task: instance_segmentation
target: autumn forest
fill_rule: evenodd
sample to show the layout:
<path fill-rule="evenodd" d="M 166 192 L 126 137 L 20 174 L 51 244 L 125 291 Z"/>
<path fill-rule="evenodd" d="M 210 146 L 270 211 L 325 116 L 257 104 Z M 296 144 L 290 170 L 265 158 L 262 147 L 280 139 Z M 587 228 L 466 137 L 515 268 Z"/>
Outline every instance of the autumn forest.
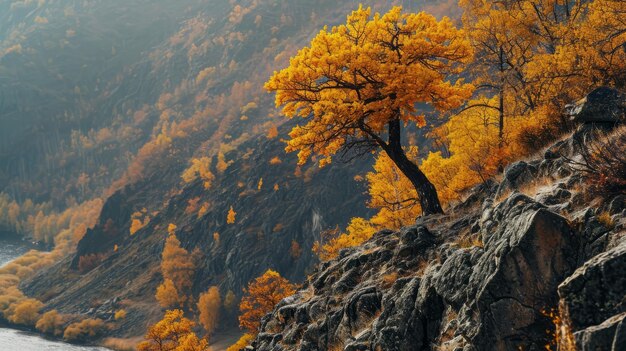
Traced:
<path fill-rule="evenodd" d="M 312 350 L 409 350 L 398 346 L 353 346 L 347 340 L 360 340 L 359 330 L 374 328 L 392 306 L 383 304 L 349 327 L 346 341 L 328 336 L 323 347 L 310 341 L 330 332 L 311 321 L 325 313 L 318 304 L 301 314 L 294 301 L 313 301 L 330 284 L 336 290 L 324 299 L 338 301 L 360 282 L 370 278 L 386 289 L 400 289 L 405 280 L 445 265 L 446 254 L 418 258 L 419 270 L 407 269 L 356 278 L 354 271 L 329 279 L 319 272 L 338 265 L 360 266 L 347 256 L 365 246 L 362 257 L 381 248 L 384 235 L 395 235 L 420 222 L 435 229 L 450 223 L 457 235 L 434 241 L 470 252 L 489 251 L 486 220 L 475 221 L 468 213 L 491 216 L 484 205 L 466 205 L 495 183 L 506 184 L 508 171 L 545 153 L 552 144 L 568 138 L 580 125 L 571 113 L 587 94 L 600 88 L 626 94 L 626 0 L 503 0 L 337 1 L 277 0 L 126 0 L 0 0 L 0 239 L 23 246 L 26 252 L 0 267 L 0 324 L 68 343 L 102 346 L 113 350 L 167 351 Z M 622 216 L 601 207 L 626 194 L 626 161 L 623 157 L 626 132 L 620 126 L 615 133 L 607 132 L 578 157 L 561 155 L 568 175 L 579 172 L 583 204 L 598 204 L 597 221 L 619 233 Z M 542 315 L 551 325 L 541 327 L 541 350 L 576 350 L 558 306 Z M 269 339 L 292 319 L 306 330 Z M 489 203 L 506 203 L 516 192 L 501 186 Z M 419 350 L 446 350 L 443 335 Z M 558 180 L 545 178 L 533 182 L 533 191 Z M 364 314 L 370 306 L 361 300 L 351 307 Z M 494 343 L 493 350 L 508 350 L 510 346 Z"/>

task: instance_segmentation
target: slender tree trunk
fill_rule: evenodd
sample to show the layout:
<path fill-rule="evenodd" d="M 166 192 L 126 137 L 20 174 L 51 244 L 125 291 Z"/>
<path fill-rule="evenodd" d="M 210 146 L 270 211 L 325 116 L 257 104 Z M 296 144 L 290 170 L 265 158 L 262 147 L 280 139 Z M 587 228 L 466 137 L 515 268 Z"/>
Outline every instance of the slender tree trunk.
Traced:
<path fill-rule="evenodd" d="M 502 147 L 503 145 L 503 140 L 504 118 L 504 83 L 505 85 L 504 76 L 504 54 L 502 46 L 500 46 L 499 55 L 500 65 L 499 69 L 500 71 L 500 76 L 499 99 L 499 108 L 498 106 L 499 114 L 499 146 Z"/>
<path fill-rule="evenodd" d="M 423 214 L 426 215 L 443 213 L 442 209 L 435 186 L 429 180 L 419 167 L 408 158 L 401 145 L 401 128 L 400 119 L 389 122 L 389 141 L 384 149 L 387 154 L 400 170 L 411 182 L 419 195 L 419 199 Z"/>

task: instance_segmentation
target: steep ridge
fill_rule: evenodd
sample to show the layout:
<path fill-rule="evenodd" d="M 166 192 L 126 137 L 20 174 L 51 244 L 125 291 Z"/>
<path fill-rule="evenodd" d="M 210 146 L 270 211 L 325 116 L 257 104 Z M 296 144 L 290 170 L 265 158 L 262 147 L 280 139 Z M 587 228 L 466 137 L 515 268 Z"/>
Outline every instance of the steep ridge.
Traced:
<path fill-rule="evenodd" d="M 382 230 L 361 246 L 341 251 L 338 258 L 321 264 L 302 289 L 296 295 L 286 298 L 263 320 L 261 330 L 253 345 L 254 350 L 530 350 L 555 349 L 558 339 L 561 349 L 617 350 L 626 349 L 625 306 L 626 287 L 623 276 L 626 260 L 626 223 L 624 195 L 615 194 L 604 201 L 594 200 L 585 190 L 583 172 L 573 165 L 597 135 L 596 128 L 611 129 L 615 122 L 615 116 L 607 113 L 606 101 L 595 99 L 599 92 L 590 95 L 575 112 L 578 118 L 609 123 L 583 125 L 574 134 L 550 147 L 541 158 L 518 162 L 507 167 L 500 182 L 491 181 L 474 189 L 463 203 L 449 209 L 447 215 L 422 218 L 414 225 L 397 232 Z M 624 147 L 624 131 L 622 126 L 619 142 L 610 145 Z M 591 119 L 581 115 L 595 109 Z"/>
<path fill-rule="evenodd" d="M 129 235 L 131 213 L 141 210 L 146 202 L 159 201 L 159 197 L 150 199 L 150 180 L 127 187 L 110 197 L 104 206 L 99 224 L 88 232 L 79 244 L 75 255 L 39 273 L 21 286 L 25 293 L 41 299 L 47 306 L 68 313 L 79 313 L 111 320 L 114 309 L 110 306 L 100 309 L 112 300 L 123 301 L 132 316 L 112 335 L 132 336 L 142 334 L 148 322 L 160 318 L 160 311 L 154 299 L 155 288 L 162 280 L 160 270 L 161 253 L 169 222 L 178 226 L 176 234 L 188 252 L 198 248 L 202 253 L 194 284 L 194 292 L 199 293 L 216 284 L 225 292 L 230 290 L 239 295 L 248 282 L 269 268 L 275 269 L 291 280 L 299 281 L 315 262 L 311 254 L 313 243 L 325 229 L 346 225 L 352 215 L 368 215 L 361 185 L 353 180 L 354 176 L 367 168 L 366 163 L 355 164 L 319 170 L 316 165 L 306 169 L 301 177 L 294 175 L 295 159 L 286 159 L 278 165 L 271 165 L 270 161 L 283 144 L 278 140 L 267 140 L 263 136 L 261 141 L 254 140 L 250 142 L 257 150 L 250 158 L 235 161 L 222 176 L 220 188 L 213 188 L 207 192 L 200 181 L 192 183 L 170 198 L 148 224 L 133 235 Z M 189 201 L 198 197 L 210 200 L 210 209 L 201 216 L 189 211 Z M 78 265 L 80 257 L 93 254 L 99 255 L 101 262 L 89 272 L 80 272 Z M 225 223 L 231 205 L 238 211 L 235 224 Z M 300 252 L 290 254 L 291 246 L 296 242 Z M 234 318 L 224 318 L 224 326 L 234 322 Z M 262 177 L 264 185 L 258 190 L 258 182 Z M 248 179 L 242 184 L 238 179 Z M 219 233 L 219 238 L 215 238 L 213 233 Z"/>

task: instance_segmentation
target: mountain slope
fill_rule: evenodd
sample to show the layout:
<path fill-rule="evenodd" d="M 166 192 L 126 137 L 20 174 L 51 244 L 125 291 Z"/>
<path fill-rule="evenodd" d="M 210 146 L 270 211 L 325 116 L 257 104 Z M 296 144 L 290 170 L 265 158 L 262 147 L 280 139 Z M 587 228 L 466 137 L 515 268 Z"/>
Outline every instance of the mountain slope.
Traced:
<path fill-rule="evenodd" d="M 616 192 L 604 198 L 594 197 L 587 177 L 581 167 L 586 150 L 597 136 L 594 126 L 586 125 L 569 137 L 548 149 L 543 157 L 517 162 L 506 169 L 501 182 L 489 182 L 474 189 L 463 203 L 449 209 L 447 215 L 419 219 L 417 224 L 398 231 L 381 231 L 361 246 L 343 250 L 336 259 L 322 263 L 297 295 L 286 298 L 263 320 L 261 330 L 253 344 L 254 350 L 487 350 L 527 350 L 558 349 L 623 350 L 626 346 L 624 297 L 626 292 L 622 273 L 626 263 L 626 204 L 624 196 Z M 621 126 L 613 139 L 606 139 L 604 146 L 623 150 L 626 134 Z M 596 113 L 595 120 L 613 119 L 610 115 Z"/>

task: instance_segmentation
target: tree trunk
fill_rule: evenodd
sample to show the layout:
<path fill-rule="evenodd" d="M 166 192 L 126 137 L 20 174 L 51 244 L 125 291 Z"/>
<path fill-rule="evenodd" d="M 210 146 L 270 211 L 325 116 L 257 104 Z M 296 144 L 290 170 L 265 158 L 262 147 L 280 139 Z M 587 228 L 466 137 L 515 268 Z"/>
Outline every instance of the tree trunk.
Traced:
<path fill-rule="evenodd" d="M 419 195 L 419 199 L 423 214 L 426 215 L 443 213 L 442 209 L 435 186 L 429 180 L 416 164 L 411 161 L 406 155 L 401 145 L 401 134 L 400 119 L 389 122 L 389 141 L 384 149 L 387 154 L 400 170 L 411 182 Z"/>
<path fill-rule="evenodd" d="M 505 82 L 504 75 L 504 53 L 501 45 L 499 50 L 500 68 L 499 66 L 500 74 L 499 99 L 499 108 L 498 106 L 499 114 L 499 146 L 502 147 L 503 145 L 503 140 L 504 118 L 504 86 Z"/>

